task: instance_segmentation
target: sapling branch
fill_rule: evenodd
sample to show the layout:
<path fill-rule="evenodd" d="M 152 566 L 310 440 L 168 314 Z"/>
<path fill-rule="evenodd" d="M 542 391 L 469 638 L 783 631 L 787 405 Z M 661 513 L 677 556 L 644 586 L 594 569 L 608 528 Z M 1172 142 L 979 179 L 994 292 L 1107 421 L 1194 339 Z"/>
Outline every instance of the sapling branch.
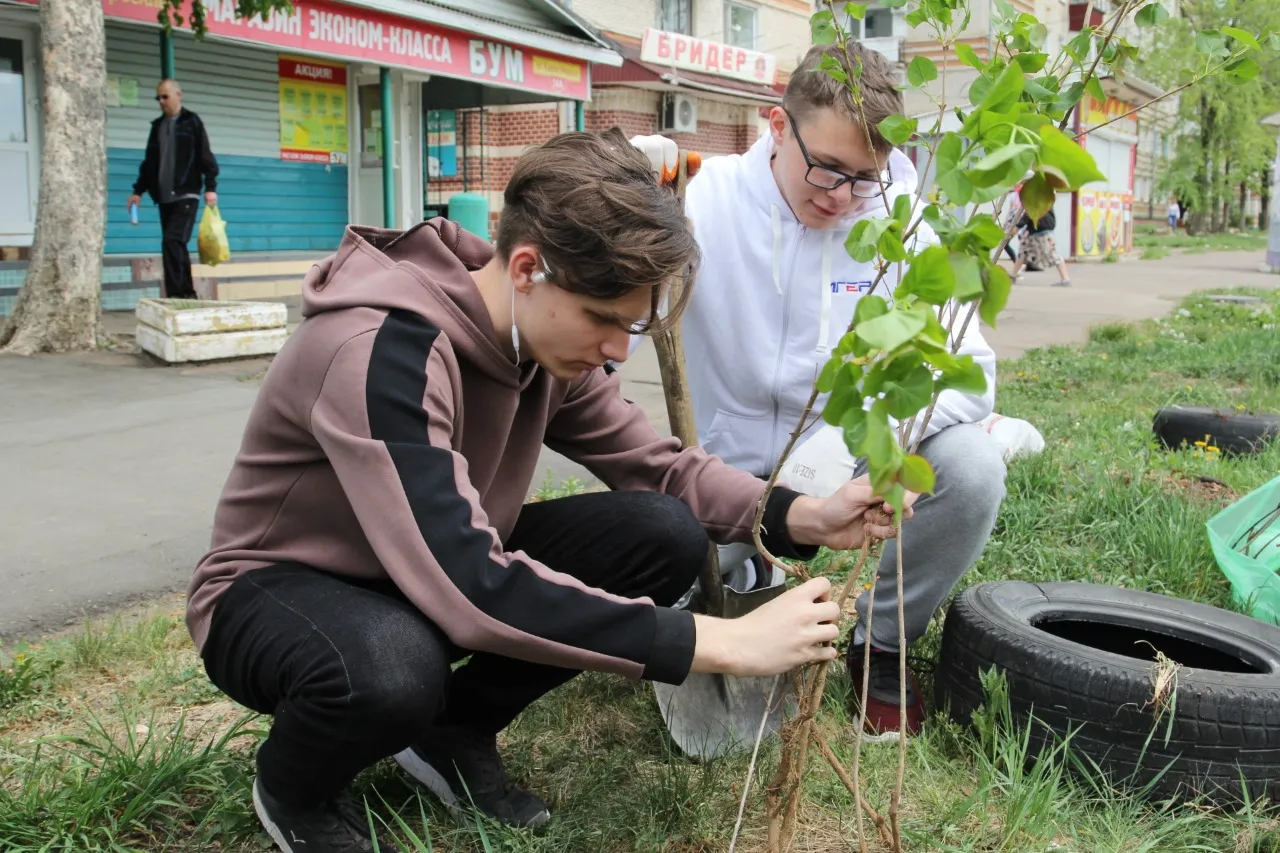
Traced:
<path fill-rule="evenodd" d="M 1107 31 L 1103 44 L 1098 48 L 1092 64 L 1081 81 L 1086 87 L 1094 75 L 1121 22 L 1124 20 L 1135 0 L 1124 0 L 1113 16 L 1110 27 Z M 1072 112 L 1068 111 L 1058 125 L 1058 130 L 1065 130 Z"/>

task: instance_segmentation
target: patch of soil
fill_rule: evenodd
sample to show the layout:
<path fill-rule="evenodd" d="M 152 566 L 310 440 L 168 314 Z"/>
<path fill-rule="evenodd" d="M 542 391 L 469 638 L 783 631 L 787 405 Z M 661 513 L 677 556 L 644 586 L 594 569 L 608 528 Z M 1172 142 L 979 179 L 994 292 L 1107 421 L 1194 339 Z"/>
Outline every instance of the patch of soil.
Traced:
<path fill-rule="evenodd" d="M 1178 491 L 1189 494 L 1192 498 L 1209 503 L 1215 503 L 1225 506 L 1234 502 L 1239 496 L 1228 484 L 1216 478 L 1204 476 L 1196 477 L 1188 477 L 1175 474 L 1166 479 L 1166 485 Z"/>

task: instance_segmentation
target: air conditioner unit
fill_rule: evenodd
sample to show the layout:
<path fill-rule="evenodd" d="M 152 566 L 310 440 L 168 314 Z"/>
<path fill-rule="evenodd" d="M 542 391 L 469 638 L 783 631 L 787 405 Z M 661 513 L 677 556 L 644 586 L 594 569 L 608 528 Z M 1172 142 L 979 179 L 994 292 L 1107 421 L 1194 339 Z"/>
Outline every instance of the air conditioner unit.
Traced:
<path fill-rule="evenodd" d="M 663 95 L 659 119 L 659 133 L 697 133 L 697 99 L 681 93 L 669 92 Z"/>

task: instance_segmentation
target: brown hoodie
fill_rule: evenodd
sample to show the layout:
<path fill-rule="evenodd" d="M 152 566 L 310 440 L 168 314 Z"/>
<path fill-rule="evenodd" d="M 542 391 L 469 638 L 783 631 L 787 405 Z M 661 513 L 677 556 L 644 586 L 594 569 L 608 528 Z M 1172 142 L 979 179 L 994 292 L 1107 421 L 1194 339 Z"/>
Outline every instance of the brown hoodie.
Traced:
<path fill-rule="evenodd" d="M 571 382 L 558 381 L 531 360 L 517 366 L 504 354 L 470 272 L 490 261 L 492 246 L 447 220 L 435 219 L 404 232 L 349 227 L 336 254 L 311 269 L 303 288 L 303 322 L 274 360 L 265 378 L 216 512 L 211 549 L 199 564 L 189 588 L 187 623 L 197 647 L 203 647 L 218 598 L 241 573 L 285 561 L 355 578 L 388 578 L 460 647 L 541 663 L 680 683 L 690 668 L 695 637 L 691 614 L 609 594 L 518 553 L 505 552 L 502 542 L 512 529 L 534 476 L 540 448 L 545 445 L 585 466 L 613 490 L 660 491 L 685 501 L 715 542 L 747 541 L 763 482 L 699 450 L 658 435 L 640 408 L 622 398 L 618 377 L 598 368 Z M 766 509 L 766 529 L 781 531 L 794 493 L 778 489 Z M 776 554 L 799 555 L 783 536 L 772 535 L 767 543 Z"/>

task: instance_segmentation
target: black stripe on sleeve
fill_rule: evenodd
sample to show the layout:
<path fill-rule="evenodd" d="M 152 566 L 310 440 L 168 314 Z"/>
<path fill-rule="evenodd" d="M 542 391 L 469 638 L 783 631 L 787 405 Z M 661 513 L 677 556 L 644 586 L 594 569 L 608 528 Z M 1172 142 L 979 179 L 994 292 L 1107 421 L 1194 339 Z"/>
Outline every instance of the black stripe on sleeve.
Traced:
<path fill-rule="evenodd" d="M 516 561 L 504 567 L 490 559 L 491 534 L 471 526 L 472 505 L 459 493 L 451 450 L 429 445 L 427 412 L 423 408 L 427 384 L 426 363 L 440 332 L 424 318 L 411 312 L 391 311 L 376 334 L 366 377 L 366 402 L 371 438 L 386 445 L 421 536 L 449 579 L 482 613 L 519 631 L 573 647 L 649 665 L 645 676 L 662 675 L 664 680 L 681 680 L 686 672 L 675 672 L 691 655 L 692 625 L 676 645 L 691 644 L 689 649 L 668 648 L 672 643 L 657 639 L 659 620 L 654 607 L 621 604 L 541 579 L 528 566 Z"/>

